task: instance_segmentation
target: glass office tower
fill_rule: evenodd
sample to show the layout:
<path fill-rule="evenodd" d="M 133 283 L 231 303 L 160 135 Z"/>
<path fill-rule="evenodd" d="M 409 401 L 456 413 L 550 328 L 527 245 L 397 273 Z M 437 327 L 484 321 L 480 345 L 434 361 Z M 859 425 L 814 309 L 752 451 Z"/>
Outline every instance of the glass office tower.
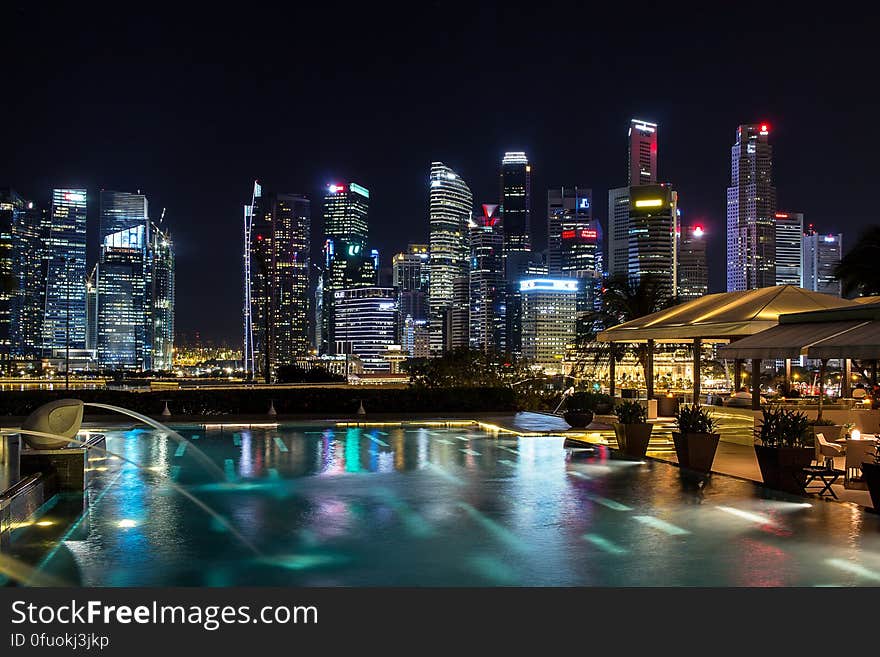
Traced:
<path fill-rule="evenodd" d="M 48 353 L 55 349 L 84 349 L 86 339 L 86 259 L 87 193 L 85 189 L 55 188 L 53 192 L 46 228 L 45 252 L 46 264 L 45 293 L 45 309 L 42 330 L 42 347 Z"/>

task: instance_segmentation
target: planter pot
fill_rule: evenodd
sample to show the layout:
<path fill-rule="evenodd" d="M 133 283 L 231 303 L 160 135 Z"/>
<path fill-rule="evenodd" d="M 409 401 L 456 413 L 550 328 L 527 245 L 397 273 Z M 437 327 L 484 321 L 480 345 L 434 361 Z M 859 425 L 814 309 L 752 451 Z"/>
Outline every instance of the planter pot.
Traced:
<path fill-rule="evenodd" d="M 620 451 L 627 456 L 638 458 L 643 458 L 646 453 L 653 427 L 651 423 L 645 423 L 625 424 L 615 423 L 613 426 Z"/>
<path fill-rule="evenodd" d="M 874 511 L 880 513 L 880 463 L 862 462 L 861 469 L 864 480 L 867 485 L 871 498 Z"/>
<path fill-rule="evenodd" d="M 755 445 L 754 448 L 761 472 L 764 485 L 773 489 L 796 494 L 803 494 L 802 477 L 803 468 L 809 466 L 815 456 L 814 448 L 796 447 L 774 447 Z"/>
<path fill-rule="evenodd" d="M 679 465 L 683 468 L 699 472 L 707 473 L 711 470 L 720 435 L 716 433 L 683 433 L 673 432 L 672 436 Z"/>
<path fill-rule="evenodd" d="M 573 428 L 585 428 L 592 422 L 593 416 L 593 411 L 566 411 L 563 415 L 564 420 Z"/>

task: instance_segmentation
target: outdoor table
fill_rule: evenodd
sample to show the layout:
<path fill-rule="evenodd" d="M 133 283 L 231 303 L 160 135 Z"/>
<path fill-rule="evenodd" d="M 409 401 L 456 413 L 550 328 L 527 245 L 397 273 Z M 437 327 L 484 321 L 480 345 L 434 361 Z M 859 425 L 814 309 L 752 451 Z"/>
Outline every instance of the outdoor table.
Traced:
<path fill-rule="evenodd" d="M 808 466 L 804 468 L 802 472 L 805 477 L 802 483 L 802 487 L 805 493 L 809 494 L 815 492 L 820 497 L 827 493 L 836 499 L 838 498 L 832 487 L 839 477 L 846 473 L 842 470 L 833 468 L 819 465 L 821 466 Z M 812 491 L 808 490 L 809 485 L 818 479 L 822 482 L 823 487 L 817 491 Z"/>

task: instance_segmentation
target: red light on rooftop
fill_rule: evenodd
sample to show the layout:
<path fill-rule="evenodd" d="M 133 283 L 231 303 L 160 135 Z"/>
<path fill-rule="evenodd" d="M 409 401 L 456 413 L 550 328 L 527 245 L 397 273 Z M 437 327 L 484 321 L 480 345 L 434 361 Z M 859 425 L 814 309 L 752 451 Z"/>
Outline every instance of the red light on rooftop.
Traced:
<path fill-rule="evenodd" d="M 769 124 L 763 122 L 760 126 L 760 130 L 762 134 L 767 134 L 769 131 Z"/>

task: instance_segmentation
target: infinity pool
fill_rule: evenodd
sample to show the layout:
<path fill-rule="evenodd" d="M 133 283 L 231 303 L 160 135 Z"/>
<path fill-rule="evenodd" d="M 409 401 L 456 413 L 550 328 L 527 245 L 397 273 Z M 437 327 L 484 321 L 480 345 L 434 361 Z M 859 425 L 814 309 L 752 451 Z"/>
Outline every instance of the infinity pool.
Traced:
<path fill-rule="evenodd" d="M 78 496 L 60 497 L 35 523 L 14 531 L 10 556 L 66 583 L 89 586 L 223 586 L 248 585 L 363 586 L 408 585 L 707 586 L 880 585 L 880 518 L 854 506 L 772 493 L 750 482 L 714 474 L 705 484 L 681 477 L 678 468 L 661 462 L 618 460 L 603 446 L 591 457 L 567 454 L 561 438 L 488 434 L 475 428 L 387 427 L 281 428 L 180 431 L 219 468 L 212 474 L 190 449 L 155 431 L 108 432 L 108 449 L 148 468 L 145 472 L 122 460 L 93 455 L 90 467 L 95 469 L 87 504 Z M 219 521 L 167 483 L 166 476 L 222 516 Z"/>

